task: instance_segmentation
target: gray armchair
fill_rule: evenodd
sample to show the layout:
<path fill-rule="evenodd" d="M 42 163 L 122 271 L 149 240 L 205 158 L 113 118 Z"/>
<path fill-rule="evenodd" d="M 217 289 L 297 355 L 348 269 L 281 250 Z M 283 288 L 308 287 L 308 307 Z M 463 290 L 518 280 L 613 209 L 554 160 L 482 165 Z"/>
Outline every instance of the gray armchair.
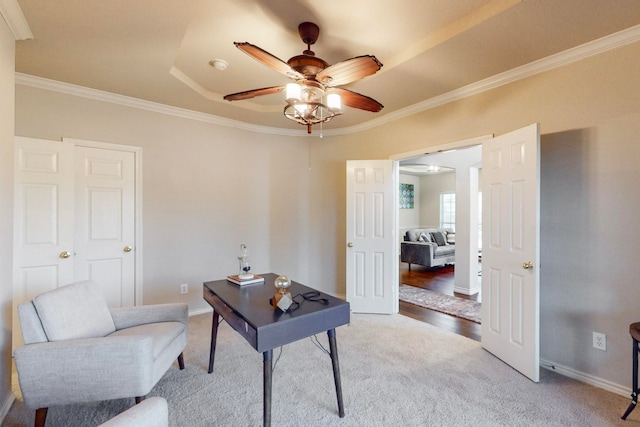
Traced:
<path fill-rule="evenodd" d="M 14 355 L 22 395 L 26 406 L 36 410 L 35 425 L 44 427 L 48 406 L 132 397 L 139 403 L 151 390 L 177 358 L 180 369 L 184 369 L 183 352 L 187 342 L 188 314 L 186 304 L 167 304 L 109 309 L 105 300 L 95 285 L 88 281 L 64 286 L 37 296 L 31 301 L 17 306 L 25 345 L 16 349 Z"/>

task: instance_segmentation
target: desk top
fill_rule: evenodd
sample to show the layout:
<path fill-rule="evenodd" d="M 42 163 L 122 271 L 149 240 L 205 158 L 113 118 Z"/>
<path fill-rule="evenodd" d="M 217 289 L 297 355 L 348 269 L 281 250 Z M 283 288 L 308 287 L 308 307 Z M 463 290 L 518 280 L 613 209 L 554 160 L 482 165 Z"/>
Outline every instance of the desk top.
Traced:
<path fill-rule="evenodd" d="M 350 319 L 349 303 L 301 284 L 293 281 L 289 291 L 296 301 L 300 301 L 300 306 L 287 312 L 274 309 L 269 301 L 276 292 L 274 284 L 277 274 L 261 274 L 265 279 L 264 283 L 252 284 L 240 286 L 225 280 L 204 282 L 204 297 L 222 317 L 256 349 L 261 352 L 349 323 Z M 303 300 L 300 295 L 312 291 L 319 292 L 318 298 L 325 298 L 326 302 Z"/>

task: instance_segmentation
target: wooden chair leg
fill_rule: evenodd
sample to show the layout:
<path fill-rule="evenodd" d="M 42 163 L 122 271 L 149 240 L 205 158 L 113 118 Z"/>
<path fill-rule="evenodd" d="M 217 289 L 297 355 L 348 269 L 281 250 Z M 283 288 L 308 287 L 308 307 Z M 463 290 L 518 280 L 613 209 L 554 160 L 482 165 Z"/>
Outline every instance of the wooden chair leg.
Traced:
<path fill-rule="evenodd" d="M 180 370 L 184 370 L 185 367 L 184 362 L 183 353 L 180 353 L 179 357 L 178 355 L 178 360 L 179 368 Z"/>
<path fill-rule="evenodd" d="M 35 427 L 44 427 L 46 419 L 48 408 L 44 407 L 46 408 L 39 408 L 36 410 L 35 417 L 35 424 L 34 422 Z"/>

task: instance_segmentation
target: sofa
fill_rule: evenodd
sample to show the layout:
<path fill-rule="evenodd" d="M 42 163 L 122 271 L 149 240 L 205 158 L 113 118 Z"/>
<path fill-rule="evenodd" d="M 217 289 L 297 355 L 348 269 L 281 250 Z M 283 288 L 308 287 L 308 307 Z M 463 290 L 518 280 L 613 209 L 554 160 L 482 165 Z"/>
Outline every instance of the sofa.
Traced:
<path fill-rule="evenodd" d="M 409 263 L 409 270 L 411 270 L 411 264 L 415 264 L 422 265 L 429 268 L 455 263 L 455 233 L 451 228 L 428 227 L 426 228 L 416 228 L 410 229 L 405 232 L 404 239 L 401 243 L 401 262 Z"/>

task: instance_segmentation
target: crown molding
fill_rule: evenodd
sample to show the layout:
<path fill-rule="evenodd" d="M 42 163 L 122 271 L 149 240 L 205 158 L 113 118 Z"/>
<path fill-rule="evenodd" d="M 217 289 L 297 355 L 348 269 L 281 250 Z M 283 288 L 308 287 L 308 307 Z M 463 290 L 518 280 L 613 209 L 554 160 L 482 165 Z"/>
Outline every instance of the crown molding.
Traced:
<path fill-rule="evenodd" d="M 323 136 L 333 136 L 353 134 L 369 130 L 400 119 L 490 90 L 609 51 L 640 41 L 640 24 L 621 31 L 510 70 L 384 115 L 358 125 L 324 131 Z M 23 85 L 136 108 L 253 132 L 286 136 L 309 137 L 311 135 L 301 134 L 298 130 L 261 126 L 208 114 L 93 89 L 20 73 L 16 73 L 16 84 Z M 1 4 L 8 1 L 12 2 L 16 0 L 0 0 Z"/>
<path fill-rule="evenodd" d="M 12 32 L 16 40 L 22 40 L 33 39 L 34 37 L 32 32 L 17 1 L 18 0 L 0 0 L 0 14 L 4 19 L 7 25 Z"/>
<path fill-rule="evenodd" d="M 198 83 L 192 79 L 178 68 L 174 66 L 172 66 L 169 72 L 171 75 L 203 97 L 209 100 L 222 103 L 228 103 L 229 101 L 224 100 L 224 96 L 209 90 L 203 87 Z M 262 113 L 269 112 L 278 112 L 282 111 L 282 107 L 278 106 L 272 106 L 256 104 L 246 100 L 236 102 L 236 105 L 249 110 Z"/>
<path fill-rule="evenodd" d="M 640 41 L 640 24 L 621 31 L 527 64 L 431 98 L 358 125 L 332 130 L 324 133 L 328 136 L 350 134 L 364 131 L 431 109 L 503 86 L 544 72 L 559 68 L 578 61 Z"/>
<path fill-rule="evenodd" d="M 299 131 L 257 125 L 196 111 L 140 99 L 72 84 L 16 72 L 15 77 L 17 84 L 65 94 L 149 111 L 202 122 L 254 132 L 266 134 L 273 134 L 287 136 L 300 136 Z"/>

